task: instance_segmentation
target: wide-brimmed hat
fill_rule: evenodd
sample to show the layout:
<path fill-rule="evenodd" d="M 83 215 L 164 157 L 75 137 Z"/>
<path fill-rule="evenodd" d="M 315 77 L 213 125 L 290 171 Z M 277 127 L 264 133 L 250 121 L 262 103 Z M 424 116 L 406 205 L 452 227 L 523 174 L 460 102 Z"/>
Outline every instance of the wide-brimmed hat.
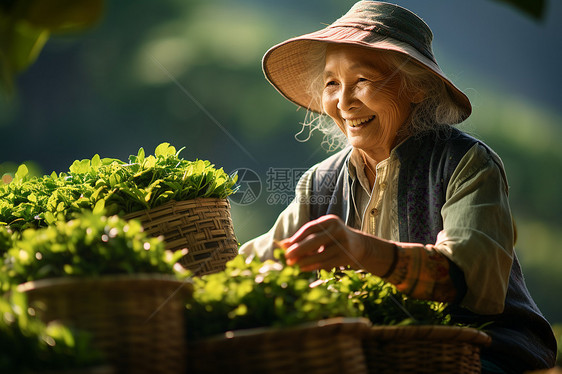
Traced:
<path fill-rule="evenodd" d="M 462 114 L 459 122 L 467 118 L 472 110 L 469 98 L 447 78 L 435 60 L 431 45 L 433 37 L 432 31 L 422 19 L 412 12 L 395 4 L 366 0 L 358 2 L 344 15 L 326 28 L 287 40 L 269 49 L 263 57 L 262 65 L 266 78 L 283 96 L 300 106 L 315 112 L 321 112 L 322 108 L 311 93 L 311 80 L 323 67 L 318 59 L 318 50 L 324 51 L 327 43 L 336 43 L 360 46 L 383 51 L 392 51 L 406 56 L 432 73 L 446 84 L 447 90 L 454 102 L 461 110 Z"/>

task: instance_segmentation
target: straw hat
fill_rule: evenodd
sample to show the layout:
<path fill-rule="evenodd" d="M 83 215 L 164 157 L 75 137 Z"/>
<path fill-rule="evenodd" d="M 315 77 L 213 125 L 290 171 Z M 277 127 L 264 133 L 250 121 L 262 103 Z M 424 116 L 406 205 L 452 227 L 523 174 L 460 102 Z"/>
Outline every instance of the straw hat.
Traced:
<path fill-rule="evenodd" d="M 397 52 L 407 56 L 434 74 L 444 82 L 451 97 L 463 113 L 461 121 L 467 118 L 471 112 L 471 105 L 468 97 L 447 78 L 436 62 L 431 45 L 433 35 L 427 24 L 414 13 L 398 5 L 376 1 L 364 0 L 356 3 L 346 14 L 324 29 L 287 40 L 269 49 L 263 57 L 262 65 L 266 78 L 283 96 L 300 106 L 316 112 L 321 112 L 320 104 L 314 101 L 310 93 L 311 78 L 323 68 L 316 57 L 319 50 L 323 51 L 327 43 L 339 43 Z"/>

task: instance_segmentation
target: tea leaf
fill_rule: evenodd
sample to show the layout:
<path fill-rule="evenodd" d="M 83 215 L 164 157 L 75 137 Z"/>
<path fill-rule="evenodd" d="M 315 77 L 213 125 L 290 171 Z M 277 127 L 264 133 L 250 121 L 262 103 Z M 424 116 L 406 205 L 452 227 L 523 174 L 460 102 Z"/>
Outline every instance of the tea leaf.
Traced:
<path fill-rule="evenodd" d="M 28 173 L 28 169 L 26 165 L 25 164 L 21 164 L 18 168 L 14 176 L 15 177 L 14 180 L 22 180 Z"/>
<path fill-rule="evenodd" d="M 201 197 L 225 198 L 236 191 L 236 178 L 226 174 L 223 169 L 217 169 L 207 160 L 190 161 L 179 158 L 179 151 L 168 143 L 162 143 L 156 148 L 155 155 L 146 156 L 142 147 L 136 154 L 129 157 L 129 164 L 114 158 L 101 158 L 96 154 L 91 159 L 77 160 L 72 163 L 67 173 L 53 174 L 40 178 L 27 176 L 27 168 L 21 164 L 15 179 L 12 183 L 0 185 L 0 222 L 7 222 L 13 229 L 22 230 L 27 227 L 41 227 L 55 223 L 52 218 L 68 220 L 83 210 L 98 211 L 96 205 L 102 200 L 107 214 L 125 214 L 156 207 L 172 200 L 186 200 Z M 54 213 L 47 220 L 46 212 Z"/>

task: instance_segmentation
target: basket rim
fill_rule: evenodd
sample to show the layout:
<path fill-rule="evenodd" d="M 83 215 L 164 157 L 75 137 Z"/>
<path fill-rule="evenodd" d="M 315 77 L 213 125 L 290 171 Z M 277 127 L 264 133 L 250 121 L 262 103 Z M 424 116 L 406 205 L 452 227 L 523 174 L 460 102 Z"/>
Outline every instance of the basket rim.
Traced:
<path fill-rule="evenodd" d="M 173 275 L 160 273 L 138 273 L 136 274 L 110 274 L 97 276 L 79 277 L 74 276 L 64 277 L 48 278 L 32 281 L 25 282 L 20 284 L 16 288 L 18 292 L 26 292 L 48 288 L 56 286 L 61 287 L 66 287 L 81 286 L 93 284 L 117 284 L 144 283 L 157 283 L 161 285 L 165 284 L 181 288 L 183 292 L 189 293 L 193 293 L 193 282 L 191 278 L 180 280 Z"/>
<path fill-rule="evenodd" d="M 122 215 L 123 218 L 128 220 L 137 218 L 142 217 L 150 217 L 150 213 L 157 212 L 169 209 L 182 208 L 188 206 L 195 205 L 193 206 L 201 205 L 201 202 L 206 202 L 225 203 L 229 205 L 231 201 L 227 198 L 207 197 L 198 197 L 194 199 L 180 200 L 170 200 L 160 205 L 153 207 L 149 209 L 143 209 L 137 210 L 133 212 L 129 212 Z"/>
<path fill-rule="evenodd" d="M 286 334 L 288 335 L 314 329 L 330 330 L 345 327 L 352 329 L 357 333 L 357 330 L 367 332 L 372 325 L 368 319 L 363 317 L 334 317 L 316 321 L 306 322 L 292 326 L 283 327 L 275 326 L 268 326 L 245 329 L 230 330 L 223 333 L 200 339 L 196 342 L 204 341 L 209 342 L 225 341 L 240 338 L 264 336 L 280 334 Z"/>
<path fill-rule="evenodd" d="M 395 341 L 406 340 L 415 340 L 434 341 L 441 340 L 463 342 L 486 346 L 490 345 L 492 338 L 488 334 L 481 330 L 472 327 L 464 326 L 434 325 L 416 325 L 394 326 L 377 326 L 370 327 L 369 338 L 381 341 L 386 341 L 391 340 Z"/>

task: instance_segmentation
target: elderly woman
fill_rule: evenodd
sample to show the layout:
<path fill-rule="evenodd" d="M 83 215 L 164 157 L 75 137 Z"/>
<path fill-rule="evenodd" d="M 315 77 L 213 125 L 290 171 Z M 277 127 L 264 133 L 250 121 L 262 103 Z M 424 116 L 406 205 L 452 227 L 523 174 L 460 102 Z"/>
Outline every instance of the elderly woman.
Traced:
<path fill-rule="evenodd" d="M 551 328 L 528 293 L 514 249 L 514 231 L 508 199 L 508 184 L 501 159 L 484 143 L 452 127 L 471 114 L 470 100 L 443 73 L 436 62 L 431 48 L 432 32 L 422 20 L 410 11 L 392 4 L 361 0 L 345 15 L 324 29 L 288 40 L 270 49 L 263 58 L 263 67 L 267 78 L 281 94 L 298 105 L 318 114 L 311 122 L 337 142 L 336 131 L 345 138 L 346 147 L 309 170 L 298 183 L 295 200 L 283 211 L 271 231 L 243 245 L 240 253 L 269 258 L 277 240 L 282 243 L 288 264 L 298 264 L 302 270 L 328 269 L 344 266 L 363 269 L 383 278 L 411 297 L 448 302 L 455 322 L 480 324 L 493 322 L 486 327 L 494 342 L 481 354 L 483 372 L 508 373 L 552 367 L 555 359 L 556 344 Z"/>

